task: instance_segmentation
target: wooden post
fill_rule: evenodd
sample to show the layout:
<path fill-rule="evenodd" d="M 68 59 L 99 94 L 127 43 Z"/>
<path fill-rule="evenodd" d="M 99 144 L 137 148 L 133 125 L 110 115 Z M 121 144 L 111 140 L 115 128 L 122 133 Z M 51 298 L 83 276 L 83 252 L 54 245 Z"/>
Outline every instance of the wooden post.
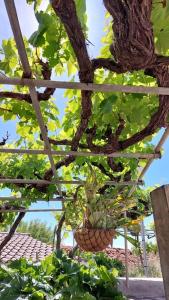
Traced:
<path fill-rule="evenodd" d="M 163 186 L 158 188 L 151 192 L 151 197 L 154 216 L 155 225 L 157 241 L 159 250 L 160 260 L 163 278 L 166 297 L 167 300 L 169 300 L 169 185 L 165 185 Z"/>
<path fill-rule="evenodd" d="M 145 234 L 145 230 L 144 221 L 142 221 L 141 224 L 141 229 L 142 245 L 143 253 L 144 269 L 144 273 L 145 277 L 148 277 L 148 269 L 147 258 L 146 243 Z"/>

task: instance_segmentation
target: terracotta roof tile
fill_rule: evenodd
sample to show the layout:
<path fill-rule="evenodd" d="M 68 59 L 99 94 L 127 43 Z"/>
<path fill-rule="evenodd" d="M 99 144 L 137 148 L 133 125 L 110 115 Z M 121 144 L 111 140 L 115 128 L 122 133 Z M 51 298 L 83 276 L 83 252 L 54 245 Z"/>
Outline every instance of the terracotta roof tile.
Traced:
<path fill-rule="evenodd" d="M 39 260 L 45 258 L 45 256 L 50 254 L 51 252 L 52 254 L 52 247 L 42 242 L 32 238 L 29 234 L 19 233 L 15 233 L 11 240 L 9 241 L 2 251 L 0 257 L 1 262 L 5 263 L 11 260 L 15 260 L 20 258 L 21 257 L 31 258 L 32 260 L 36 261 L 38 256 Z M 0 243 L 3 241 L 7 234 L 7 233 L 3 232 L 0 232 Z"/>
<path fill-rule="evenodd" d="M 124 265 L 125 263 L 125 250 L 121 248 L 106 248 L 104 251 L 110 258 L 115 259 L 119 259 Z M 129 265 L 139 265 L 140 263 L 138 257 L 132 254 L 132 253 L 129 249 L 128 252 L 128 261 Z M 73 247 L 67 246 L 62 246 L 63 249 L 67 252 L 69 252 L 72 248 Z"/>

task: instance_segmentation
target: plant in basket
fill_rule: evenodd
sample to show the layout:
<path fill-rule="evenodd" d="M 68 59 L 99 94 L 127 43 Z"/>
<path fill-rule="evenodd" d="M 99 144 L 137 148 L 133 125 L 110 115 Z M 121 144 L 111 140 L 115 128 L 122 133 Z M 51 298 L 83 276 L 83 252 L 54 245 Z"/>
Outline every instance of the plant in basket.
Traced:
<path fill-rule="evenodd" d="M 77 200 L 75 204 L 72 209 L 72 216 L 69 210 L 69 221 L 74 213 L 76 220 L 79 214 L 83 215 L 82 221 L 78 228 L 75 229 L 74 237 L 77 243 L 81 249 L 92 252 L 101 251 L 111 244 L 114 237 L 118 234 L 117 230 L 118 228 L 131 225 L 133 221 L 128 217 L 124 217 L 124 212 L 130 210 L 136 206 L 136 200 L 132 197 L 133 198 L 128 198 L 124 196 L 124 188 L 122 193 L 112 192 L 115 187 L 113 187 L 103 194 L 99 193 L 104 184 L 102 179 L 97 179 L 96 173 L 94 169 L 89 166 L 90 173 L 85 182 L 79 189 L 77 195 Z M 139 218 L 133 222 L 140 222 Z M 76 212 L 78 208 L 79 212 Z"/>

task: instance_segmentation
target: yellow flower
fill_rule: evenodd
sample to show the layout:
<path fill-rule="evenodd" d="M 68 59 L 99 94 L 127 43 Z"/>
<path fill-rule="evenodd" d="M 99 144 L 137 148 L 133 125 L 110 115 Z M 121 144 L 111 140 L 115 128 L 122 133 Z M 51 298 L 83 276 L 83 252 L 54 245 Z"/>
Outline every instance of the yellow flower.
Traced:
<path fill-rule="evenodd" d="M 132 220 L 131 223 L 131 225 L 136 225 L 140 222 L 137 220 Z"/>
<path fill-rule="evenodd" d="M 135 220 L 133 220 L 131 221 L 131 225 L 136 225 L 140 223 L 145 219 L 143 218 L 145 217 L 141 216 L 139 217 Z"/>

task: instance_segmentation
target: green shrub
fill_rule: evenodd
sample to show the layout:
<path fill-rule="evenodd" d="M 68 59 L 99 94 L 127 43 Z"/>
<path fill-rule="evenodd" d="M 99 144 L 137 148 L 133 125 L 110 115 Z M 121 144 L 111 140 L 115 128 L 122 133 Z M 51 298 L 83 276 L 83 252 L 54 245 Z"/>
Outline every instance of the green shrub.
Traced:
<path fill-rule="evenodd" d="M 161 278 L 162 276 L 160 268 L 161 267 L 155 264 L 151 264 L 149 265 L 148 266 L 147 272 L 148 271 L 147 277 L 154 278 Z M 129 276 L 132 277 L 137 277 L 137 278 L 141 277 L 145 277 L 144 270 L 141 266 L 133 266 L 135 267 L 130 267 L 129 270 Z"/>
<path fill-rule="evenodd" d="M 95 254 L 83 252 L 81 252 L 80 255 L 86 262 L 88 261 L 95 262 L 98 267 L 103 266 L 104 266 L 109 270 L 116 269 L 118 273 L 118 276 L 123 276 L 125 273 L 125 267 L 122 262 L 117 259 L 113 259 L 109 257 L 106 253 L 102 252 L 99 252 Z"/>
<path fill-rule="evenodd" d="M 86 265 L 70 259 L 62 251 L 58 251 L 41 262 L 35 263 L 22 259 L 11 263 L 7 266 L 1 264 L 0 271 L 0 300 L 53 300 L 57 299 L 66 300 L 81 300 L 79 299 L 88 300 L 104 300 L 108 299 L 121 300 L 125 299 L 121 293 L 117 290 L 118 284 L 116 277 L 119 272 L 115 269 L 107 269 L 106 266 L 96 264 L 95 260 L 90 260 Z"/>

